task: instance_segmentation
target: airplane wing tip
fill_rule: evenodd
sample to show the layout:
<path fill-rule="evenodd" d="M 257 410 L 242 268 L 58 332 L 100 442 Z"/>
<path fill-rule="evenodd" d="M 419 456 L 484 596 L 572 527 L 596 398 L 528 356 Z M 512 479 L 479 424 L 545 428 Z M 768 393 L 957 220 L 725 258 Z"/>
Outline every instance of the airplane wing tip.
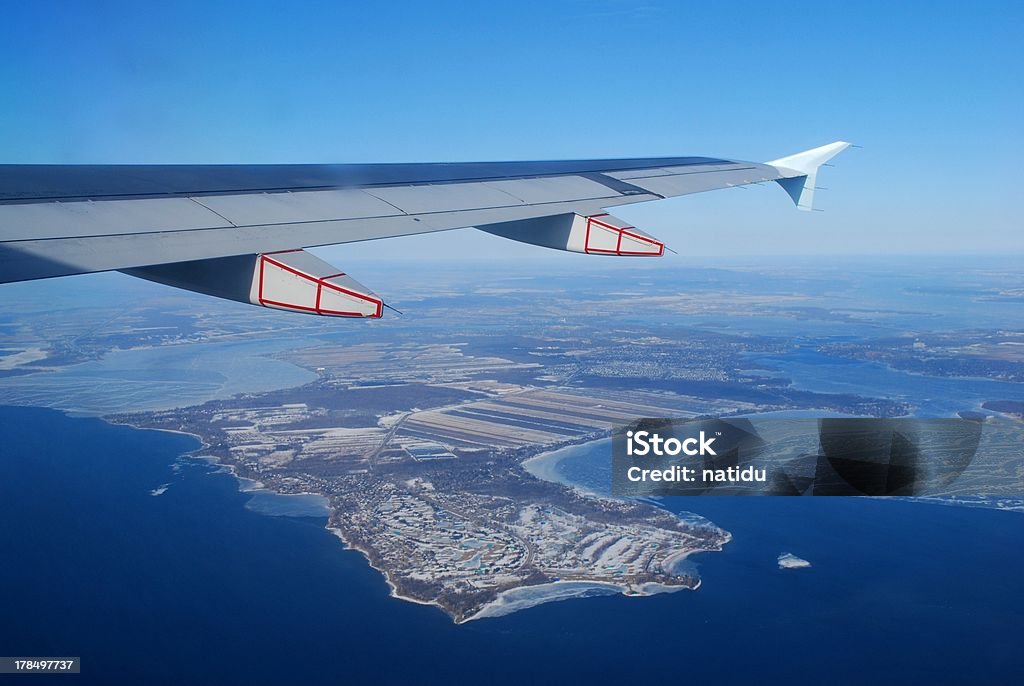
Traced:
<path fill-rule="evenodd" d="M 846 141 L 841 140 L 767 162 L 766 165 L 773 167 L 779 172 L 780 176 L 776 181 L 789 195 L 799 210 L 810 211 L 815 210 L 813 202 L 817 174 L 820 167 L 852 145 Z"/>

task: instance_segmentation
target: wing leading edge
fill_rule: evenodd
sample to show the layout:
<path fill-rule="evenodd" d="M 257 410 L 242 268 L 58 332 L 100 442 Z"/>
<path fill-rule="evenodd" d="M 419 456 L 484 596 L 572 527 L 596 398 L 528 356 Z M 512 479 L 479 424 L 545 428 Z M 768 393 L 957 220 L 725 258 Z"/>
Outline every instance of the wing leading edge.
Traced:
<path fill-rule="evenodd" d="M 0 283 L 114 270 L 192 290 L 270 306 L 254 295 L 263 255 L 317 246 L 472 227 L 528 243 L 592 254 L 657 255 L 664 251 L 661 242 L 603 212 L 603 208 L 767 181 L 778 181 L 801 209 L 810 206 L 818 167 L 848 145 L 839 142 L 763 164 L 703 157 L 537 162 L 353 165 L 0 165 Z M 370 298 L 341 316 L 381 316 L 374 294 L 358 285 L 344 289 Z M 328 278 L 313 289 L 300 286 L 296 292 L 340 293 L 323 271 L 341 271 L 319 265 L 311 271 L 315 279 Z M 332 315 L 336 310 L 315 305 L 283 308 Z M 230 288 L 212 284 L 219 273 Z"/>

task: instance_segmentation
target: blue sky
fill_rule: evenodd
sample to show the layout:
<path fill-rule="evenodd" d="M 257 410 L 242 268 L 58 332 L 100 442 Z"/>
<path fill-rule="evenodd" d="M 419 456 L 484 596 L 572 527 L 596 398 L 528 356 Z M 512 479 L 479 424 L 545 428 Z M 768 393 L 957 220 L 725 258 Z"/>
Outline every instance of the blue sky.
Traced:
<path fill-rule="evenodd" d="M 762 161 L 842 138 L 865 146 L 845 153 L 820 177 L 822 213 L 797 213 L 778 187 L 722 191 L 624 209 L 618 213 L 685 254 L 918 253 L 1024 253 L 1021 213 L 1024 3 L 748 3 L 590 2 L 449 3 L 152 3 L 20 3 L 6 9 L 0 39 L 0 161 L 16 163 L 157 162 L 332 162 L 527 159 L 652 155 L 704 154 Z M 390 241 L 385 246 L 396 258 L 440 254 L 456 246 L 469 256 L 536 256 L 541 252 L 470 231 Z M 346 255 L 380 254 L 381 244 L 345 248 Z"/>

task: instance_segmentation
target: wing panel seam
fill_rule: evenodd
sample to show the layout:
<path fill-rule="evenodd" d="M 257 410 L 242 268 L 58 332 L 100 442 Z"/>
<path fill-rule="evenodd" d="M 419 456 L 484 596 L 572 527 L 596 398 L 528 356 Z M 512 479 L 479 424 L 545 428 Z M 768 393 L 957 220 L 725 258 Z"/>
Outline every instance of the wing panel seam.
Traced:
<path fill-rule="evenodd" d="M 188 197 L 192 202 L 209 211 L 222 219 L 236 229 L 240 226 L 236 224 L 227 217 L 207 205 L 204 204 L 194 197 Z"/>
<path fill-rule="evenodd" d="M 59 236 L 43 238 L 22 238 L 11 240 L 0 240 L 0 245 L 102 238 L 163 235 L 170 234 L 188 233 L 198 231 L 222 230 L 229 227 L 196 227 L 198 228 L 102 234 Z M 515 208 L 541 207 L 551 205 L 570 205 L 574 203 L 602 201 L 620 199 L 625 196 L 618 195 L 612 196 L 604 196 L 587 199 L 567 201 L 562 200 L 524 205 L 504 205 L 475 208 L 469 208 L 462 210 L 443 210 L 410 214 L 403 211 L 403 217 L 414 217 L 475 212 Z M 369 221 L 397 218 L 390 214 L 355 218 L 322 219 L 287 222 L 277 222 L 265 224 L 232 224 L 233 228 L 244 229 L 270 227 L 323 224 L 332 222 Z M 641 202 L 636 199 L 642 196 L 626 196 L 633 202 Z M 655 193 L 645 192 L 654 199 L 662 198 Z M 465 228 L 473 227 L 469 223 Z"/>

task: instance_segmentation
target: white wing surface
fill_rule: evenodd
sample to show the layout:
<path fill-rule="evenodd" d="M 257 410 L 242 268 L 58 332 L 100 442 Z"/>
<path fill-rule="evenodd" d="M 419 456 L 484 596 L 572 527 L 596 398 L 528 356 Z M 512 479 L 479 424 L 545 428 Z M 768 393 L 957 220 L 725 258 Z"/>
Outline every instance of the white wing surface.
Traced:
<path fill-rule="evenodd" d="M 780 182 L 800 208 L 809 208 L 818 167 L 848 145 L 839 142 L 765 164 L 704 157 L 528 162 L 346 165 L 0 165 L 0 283 L 112 270 L 226 298 L 302 312 L 340 316 L 380 317 L 381 310 L 373 293 L 336 269 L 300 252 L 302 248 L 472 227 L 523 242 L 589 254 L 658 256 L 664 251 L 661 242 L 605 213 L 603 208 L 767 181 Z M 289 294 L 284 301 L 260 296 L 260 287 Z"/>

